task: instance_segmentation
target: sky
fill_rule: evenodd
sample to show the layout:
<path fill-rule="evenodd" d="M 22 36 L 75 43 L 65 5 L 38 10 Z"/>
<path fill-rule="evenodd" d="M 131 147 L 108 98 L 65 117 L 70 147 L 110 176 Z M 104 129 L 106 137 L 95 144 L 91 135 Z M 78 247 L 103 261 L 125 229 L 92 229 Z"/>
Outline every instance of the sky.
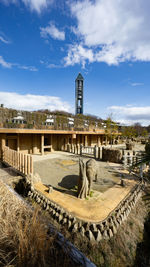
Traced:
<path fill-rule="evenodd" d="M 4 104 L 6 107 L 32 111 L 38 109 L 63 110 L 74 113 L 75 111 L 75 79 L 80 71 L 84 78 L 84 114 L 92 114 L 104 119 L 111 115 L 114 120 L 127 125 L 133 124 L 138 122 L 144 125 L 150 125 L 150 18 L 149 14 L 150 10 L 150 0 L 80 0 L 78 1 L 72 0 L 0 0 L 0 103 Z"/>

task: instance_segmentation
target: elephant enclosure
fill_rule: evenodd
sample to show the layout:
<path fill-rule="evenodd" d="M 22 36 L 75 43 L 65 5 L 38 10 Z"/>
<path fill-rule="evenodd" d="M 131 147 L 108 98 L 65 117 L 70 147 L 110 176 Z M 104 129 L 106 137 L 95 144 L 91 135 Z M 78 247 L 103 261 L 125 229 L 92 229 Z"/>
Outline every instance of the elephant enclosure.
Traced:
<path fill-rule="evenodd" d="M 119 164 L 103 162 L 98 161 L 98 179 L 97 183 L 93 181 L 93 190 L 92 194 L 85 199 L 81 200 L 82 199 L 77 198 L 77 192 L 75 187 L 77 183 L 79 171 L 79 157 L 68 153 L 62 152 L 56 152 L 58 153 L 48 154 L 45 157 L 39 156 L 34 157 L 34 171 L 39 174 L 41 178 L 41 182 L 35 184 L 35 189 L 40 192 L 52 201 L 56 203 L 74 216 L 80 219 L 85 221 L 98 222 L 105 219 L 111 211 L 115 209 L 122 199 L 124 199 L 136 183 L 133 179 L 127 172 L 125 173 Z M 120 186 L 120 180 L 121 172 L 124 177 L 126 183 L 126 187 Z M 47 185 L 52 185 L 55 190 L 49 194 L 47 189 Z M 84 158 L 85 162 L 90 158 Z"/>
<path fill-rule="evenodd" d="M 67 193 L 75 195 L 76 193 L 74 189 L 77 184 L 79 172 L 79 157 L 68 153 L 60 152 L 56 152 L 52 154 L 48 154 L 44 157 L 40 156 L 33 156 L 34 162 L 34 172 L 39 174 L 41 178 L 42 183 L 46 185 L 52 185 L 55 189 L 65 193 Z M 118 172 L 119 165 L 111 167 L 109 163 L 97 161 L 98 167 L 98 181 L 96 182 L 93 181 L 93 190 L 99 192 L 105 192 L 109 188 L 120 182 L 120 175 Z M 85 156 L 84 161 L 86 161 L 90 158 L 86 157 Z"/>

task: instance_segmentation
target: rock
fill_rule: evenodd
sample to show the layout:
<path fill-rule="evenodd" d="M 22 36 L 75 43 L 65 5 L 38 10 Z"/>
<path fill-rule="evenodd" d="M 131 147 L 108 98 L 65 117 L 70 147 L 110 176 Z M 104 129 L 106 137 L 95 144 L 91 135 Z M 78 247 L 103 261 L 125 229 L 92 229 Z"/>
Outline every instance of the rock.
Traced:
<path fill-rule="evenodd" d="M 78 224 L 76 222 L 72 227 L 72 232 L 77 232 L 78 230 Z"/>
<path fill-rule="evenodd" d="M 107 231 L 108 230 L 104 230 L 103 235 L 104 240 L 105 239 L 109 239 L 109 237 Z"/>
<path fill-rule="evenodd" d="M 97 243 L 98 242 L 102 240 L 102 236 L 100 230 L 98 230 L 97 232 L 96 239 Z"/>
<path fill-rule="evenodd" d="M 85 232 L 85 230 L 83 226 L 80 228 L 80 233 L 84 238 Z"/>
<path fill-rule="evenodd" d="M 116 234 L 117 232 L 117 230 L 114 224 L 112 224 L 111 228 L 112 226 L 112 230 L 113 234 Z"/>
<path fill-rule="evenodd" d="M 110 238 L 113 237 L 113 234 L 111 229 L 109 229 L 108 232 L 108 234 Z"/>
<path fill-rule="evenodd" d="M 85 234 L 90 241 L 95 241 L 95 239 L 91 231 L 89 230 L 85 232 Z"/>

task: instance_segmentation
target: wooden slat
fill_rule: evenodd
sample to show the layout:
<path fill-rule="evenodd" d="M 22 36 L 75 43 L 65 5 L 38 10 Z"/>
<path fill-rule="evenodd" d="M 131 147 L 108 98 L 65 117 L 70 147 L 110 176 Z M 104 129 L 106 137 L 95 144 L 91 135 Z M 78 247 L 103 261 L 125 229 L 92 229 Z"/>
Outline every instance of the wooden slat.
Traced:
<path fill-rule="evenodd" d="M 27 155 L 27 174 L 30 174 L 30 155 Z"/>
<path fill-rule="evenodd" d="M 32 174 L 33 172 L 33 160 L 31 155 L 24 154 L 14 150 L 10 149 L 6 146 L 4 146 L 3 149 L 3 161 L 4 161 L 17 170 L 18 170 L 24 174 L 26 175 L 28 174 Z"/>

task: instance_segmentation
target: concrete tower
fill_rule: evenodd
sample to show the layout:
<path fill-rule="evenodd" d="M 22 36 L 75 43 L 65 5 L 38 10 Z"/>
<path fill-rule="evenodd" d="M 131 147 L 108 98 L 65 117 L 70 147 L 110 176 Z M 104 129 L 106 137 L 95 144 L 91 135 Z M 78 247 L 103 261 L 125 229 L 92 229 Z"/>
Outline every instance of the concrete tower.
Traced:
<path fill-rule="evenodd" d="M 75 114 L 83 114 L 83 83 L 84 79 L 81 74 L 82 73 L 79 73 L 75 81 Z"/>

